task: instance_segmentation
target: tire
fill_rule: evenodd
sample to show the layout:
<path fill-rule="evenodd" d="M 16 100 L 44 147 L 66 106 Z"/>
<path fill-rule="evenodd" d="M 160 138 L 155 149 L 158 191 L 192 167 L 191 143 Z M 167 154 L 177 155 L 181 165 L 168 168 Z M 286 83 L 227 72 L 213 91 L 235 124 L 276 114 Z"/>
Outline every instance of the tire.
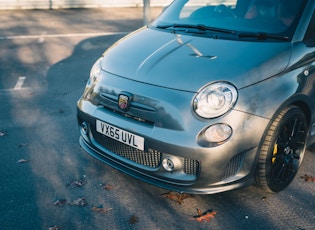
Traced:
<path fill-rule="evenodd" d="M 301 109 L 295 106 L 289 106 L 280 112 L 272 122 L 265 135 L 262 141 L 262 145 L 259 152 L 259 157 L 258 166 L 255 175 L 255 181 L 257 185 L 266 191 L 274 193 L 274 192 L 278 192 L 286 188 L 292 181 L 296 175 L 303 159 L 308 128 L 308 123 L 305 115 Z"/>

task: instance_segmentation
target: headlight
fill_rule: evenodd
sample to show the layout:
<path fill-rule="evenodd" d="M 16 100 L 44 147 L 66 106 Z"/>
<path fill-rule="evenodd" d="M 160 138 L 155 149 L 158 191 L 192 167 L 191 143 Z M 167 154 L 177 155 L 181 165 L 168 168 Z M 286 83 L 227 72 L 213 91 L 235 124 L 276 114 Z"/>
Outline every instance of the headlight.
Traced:
<path fill-rule="evenodd" d="M 84 97 L 87 101 L 88 100 L 94 104 L 96 104 L 98 103 L 94 94 L 94 85 L 98 78 L 99 78 L 102 68 L 103 57 L 100 57 L 94 64 L 91 69 L 90 72 L 90 77 L 87 83 L 83 94 L 83 99 Z"/>
<path fill-rule="evenodd" d="M 99 76 L 99 75 L 101 72 L 102 67 L 103 57 L 100 57 L 94 64 L 91 69 L 90 74 L 90 76 L 88 84 L 91 85 L 96 81 Z"/>
<path fill-rule="evenodd" d="M 226 82 L 218 82 L 209 85 L 203 88 L 196 96 L 194 100 L 194 111 L 200 116 L 204 118 L 214 118 L 222 115 L 231 109 L 234 105 L 237 99 L 237 91 L 235 87 L 231 84 Z"/>

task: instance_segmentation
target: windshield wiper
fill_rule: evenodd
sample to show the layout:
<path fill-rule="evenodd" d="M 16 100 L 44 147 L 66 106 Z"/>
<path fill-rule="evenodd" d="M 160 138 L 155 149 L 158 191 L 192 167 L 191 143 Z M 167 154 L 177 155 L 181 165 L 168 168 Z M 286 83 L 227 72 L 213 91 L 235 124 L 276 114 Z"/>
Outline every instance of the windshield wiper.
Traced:
<path fill-rule="evenodd" d="M 285 36 L 278 35 L 265 33 L 249 33 L 243 32 L 245 33 L 239 33 L 238 36 L 240 38 L 254 38 L 258 40 L 266 40 L 271 39 L 285 41 L 289 41 L 289 38 Z"/>
<path fill-rule="evenodd" d="M 157 28 L 162 29 L 168 29 L 172 28 L 174 29 L 178 28 L 191 29 L 195 29 L 201 32 L 211 31 L 214 32 L 224 33 L 231 34 L 235 34 L 236 32 L 232 30 L 225 29 L 213 27 L 208 26 L 201 24 L 194 25 L 192 24 L 169 24 L 165 25 L 158 25 Z M 187 32 L 192 32 L 188 30 L 187 30 Z"/>

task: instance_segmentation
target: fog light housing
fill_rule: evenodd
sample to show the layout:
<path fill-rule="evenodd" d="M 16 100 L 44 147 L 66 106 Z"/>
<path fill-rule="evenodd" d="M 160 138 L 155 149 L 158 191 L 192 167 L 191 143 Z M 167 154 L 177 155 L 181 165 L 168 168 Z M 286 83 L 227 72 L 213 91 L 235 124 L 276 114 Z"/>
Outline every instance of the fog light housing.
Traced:
<path fill-rule="evenodd" d="M 212 143 L 218 143 L 223 142 L 230 138 L 232 134 L 232 129 L 229 125 L 220 123 L 219 124 L 215 124 L 211 126 L 210 126 L 205 130 L 204 135 L 205 140 Z"/>
<path fill-rule="evenodd" d="M 176 157 L 172 156 L 168 156 L 164 158 L 162 162 L 162 165 L 165 170 L 170 172 L 178 170 L 182 168 L 182 164 L 180 159 Z"/>
<path fill-rule="evenodd" d="M 86 122 L 82 122 L 81 125 L 81 133 L 85 135 L 89 134 L 88 133 L 88 126 Z"/>

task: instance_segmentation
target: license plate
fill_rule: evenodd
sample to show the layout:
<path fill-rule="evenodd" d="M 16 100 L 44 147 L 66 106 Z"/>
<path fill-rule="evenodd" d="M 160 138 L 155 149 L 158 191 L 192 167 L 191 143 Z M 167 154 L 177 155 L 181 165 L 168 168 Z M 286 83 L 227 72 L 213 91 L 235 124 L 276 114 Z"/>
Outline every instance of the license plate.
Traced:
<path fill-rule="evenodd" d="M 106 136 L 125 144 L 140 150 L 144 150 L 144 138 L 140 136 L 134 134 L 106 123 L 99 120 L 96 120 L 96 131 L 105 135 Z"/>

